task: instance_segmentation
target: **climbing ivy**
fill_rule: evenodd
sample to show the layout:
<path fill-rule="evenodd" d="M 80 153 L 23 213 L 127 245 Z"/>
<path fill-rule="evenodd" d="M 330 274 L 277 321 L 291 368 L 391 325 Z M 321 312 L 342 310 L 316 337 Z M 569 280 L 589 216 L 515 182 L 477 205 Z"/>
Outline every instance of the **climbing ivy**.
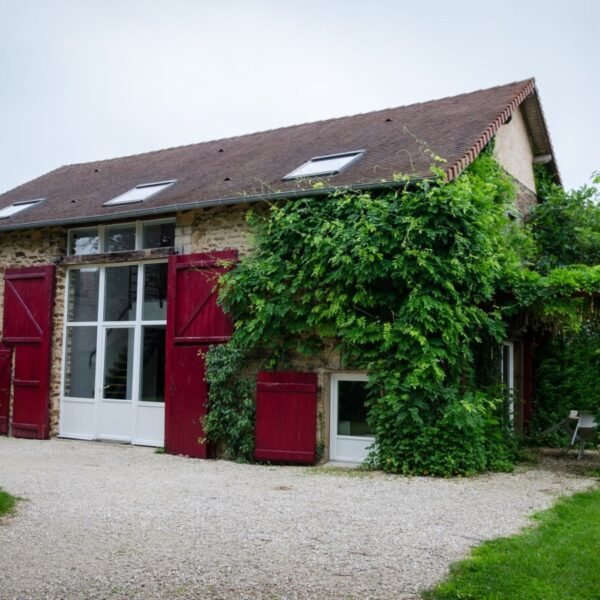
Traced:
<path fill-rule="evenodd" d="M 206 379 L 211 395 L 211 409 L 204 418 L 203 426 L 207 440 L 211 441 L 221 446 L 220 450 L 224 458 L 247 460 L 251 458 L 254 444 L 254 406 L 253 397 L 254 379 L 242 373 L 245 353 L 236 343 L 235 339 L 228 344 L 212 346 L 206 357 Z"/>
<path fill-rule="evenodd" d="M 538 320 L 538 349 L 536 353 L 534 412 L 529 439 L 530 443 L 564 446 L 567 440 L 559 432 L 550 437 L 541 433 L 564 418 L 573 409 L 600 413 L 600 314 L 598 310 L 600 282 L 600 195 L 597 186 L 600 182 L 600 176 L 596 174 L 591 184 L 568 192 L 554 184 L 545 171 L 537 167 L 537 189 L 542 201 L 535 209 L 528 227 L 538 247 L 536 266 L 540 274 L 526 274 L 527 283 L 517 286 L 521 301 L 534 309 L 533 314 Z"/>
<path fill-rule="evenodd" d="M 545 274 L 551 269 L 572 265 L 587 265 L 592 266 L 600 264 L 600 194 L 595 184 L 600 184 L 600 174 L 595 174 L 592 185 L 587 185 L 568 191 L 554 183 L 544 166 L 538 165 L 536 169 L 536 185 L 541 202 L 533 212 L 528 228 L 537 246 L 536 270 Z"/>
<path fill-rule="evenodd" d="M 590 318 L 578 331 L 559 332 L 539 347 L 537 354 L 537 367 L 534 387 L 536 408 L 530 434 L 530 442 L 547 445 L 566 446 L 566 438 L 559 432 L 553 436 L 541 435 L 546 430 L 563 419 L 573 409 L 591 412 L 600 412 L 600 317 Z"/>
<path fill-rule="evenodd" d="M 229 344 L 211 350 L 207 358 L 210 411 L 204 424 L 208 439 L 223 442 L 232 454 L 247 458 L 252 454 L 252 391 L 236 388 L 239 374 L 258 356 L 270 368 L 285 368 L 299 355 L 319 356 L 326 342 L 333 340 L 344 367 L 369 371 L 369 422 L 377 440 L 368 461 L 375 467 L 394 472 L 444 476 L 510 468 L 514 448 L 505 417 L 504 396 L 496 380 L 482 382 L 477 367 L 483 341 L 497 345 L 506 335 L 506 319 L 522 308 L 539 309 L 549 318 L 547 299 L 564 302 L 564 292 L 597 287 L 596 272 L 578 271 L 542 274 L 532 270 L 533 245 L 524 230 L 508 218 L 515 196 L 513 184 L 487 151 L 453 182 L 445 182 L 443 170 L 433 167 L 431 179 L 416 181 L 400 177 L 394 187 L 377 193 L 342 189 L 325 198 L 305 198 L 271 205 L 266 212 L 250 212 L 248 218 L 255 235 L 257 250 L 221 279 L 220 302 L 234 320 L 235 332 Z"/>

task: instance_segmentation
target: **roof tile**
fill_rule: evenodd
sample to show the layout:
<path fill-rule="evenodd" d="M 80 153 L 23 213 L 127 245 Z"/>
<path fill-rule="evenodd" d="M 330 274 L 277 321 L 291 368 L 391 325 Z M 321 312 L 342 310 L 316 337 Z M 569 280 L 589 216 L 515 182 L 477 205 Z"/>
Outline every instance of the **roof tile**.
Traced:
<path fill-rule="evenodd" d="M 132 210 L 150 212 L 176 211 L 200 202 L 210 204 L 216 201 L 242 202 L 258 196 L 280 192 L 286 194 L 312 189 L 314 179 L 283 181 L 283 177 L 313 157 L 366 148 L 365 155 L 339 174 L 322 178 L 329 186 L 372 184 L 393 180 L 394 174 L 401 173 L 417 177 L 428 176 L 431 161 L 427 149 L 445 159 L 449 177 L 454 177 L 466 166 L 518 105 L 535 91 L 532 79 L 433 101 L 352 116 L 326 120 L 130 156 L 62 167 L 0 195 L 0 209 L 14 202 L 36 198 L 45 198 L 47 202 L 11 217 L 10 223 L 0 223 L 0 230 L 59 221 L 71 223 L 86 219 L 108 220 L 132 214 Z M 104 206 L 105 202 L 141 184 L 165 180 L 177 180 L 175 184 L 138 205 Z"/>

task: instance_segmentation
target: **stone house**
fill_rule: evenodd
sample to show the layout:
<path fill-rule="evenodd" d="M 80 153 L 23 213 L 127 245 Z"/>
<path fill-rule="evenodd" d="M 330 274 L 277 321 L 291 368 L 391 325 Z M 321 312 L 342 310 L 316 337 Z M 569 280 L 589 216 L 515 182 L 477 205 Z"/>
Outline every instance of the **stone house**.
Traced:
<path fill-rule="evenodd" d="M 0 195 L 0 299 L 2 342 L 0 349 L 0 433 L 21 437 L 99 439 L 166 447 L 168 451 L 204 457 L 207 449 L 198 443 L 206 395 L 202 350 L 229 337 L 232 327 L 215 303 L 214 274 L 223 271 L 223 260 L 234 261 L 253 250 L 244 214 L 262 203 L 311 196 L 324 197 L 340 186 L 376 190 L 394 185 L 395 172 L 428 177 L 432 152 L 444 158 L 448 178 L 455 178 L 493 138 L 496 158 L 518 184 L 518 216 L 523 219 L 536 201 L 532 164 L 543 161 L 559 177 L 534 79 L 429 102 L 109 160 L 64 166 Z M 313 371 L 314 385 L 305 383 L 320 417 L 310 416 L 308 426 L 324 443 L 326 457 L 339 460 L 361 460 L 371 440 L 365 428 L 362 399 L 366 374 L 342 372 L 333 358 L 316 365 L 301 365 L 303 371 Z M 531 406 L 531 368 L 526 339 L 513 339 L 504 344 L 503 374 L 507 385 L 515 390 L 514 420 L 522 422 Z"/>

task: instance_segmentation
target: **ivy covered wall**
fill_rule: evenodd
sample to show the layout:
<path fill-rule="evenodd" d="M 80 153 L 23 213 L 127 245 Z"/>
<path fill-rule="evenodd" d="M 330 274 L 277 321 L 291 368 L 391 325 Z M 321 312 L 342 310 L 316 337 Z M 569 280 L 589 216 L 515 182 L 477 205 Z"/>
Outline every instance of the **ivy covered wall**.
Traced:
<path fill-rule="evenodd" d="M 256 238 L 256 250 L 223 278 L 219 300 L 235 322 L 235 332 L 229 344 L 211 350 L 207 360 L 210 389 L 210 411 L 204 425 L 209 439 L 223 443 L 232 456 L 251 457 L 252 445 L 252 385 L 243 375 L 251 358 L 261 354 L 270 368 L 281 368 L 295 355 L 316 355 L 333 339 L 345 367 L 369 371 L 369 420 L 377 439 L 369 461 L 373 466 L 393 472 L 440 475 L 467 474 L 484 469 L 510 469 L 515 447 L 503 412 L 504 396 L 502 388 L 477 376 L 481 344 L 496 345 L 506 336 L 506 322 L 524 313 L 531 323 L 575 328 L 588 307 L 572 297 L 600 290 L 600 267 L 540 268 L 542 246 L 534 228 L 520 226 L 508 217 L 516 195 L 511 181 L 487 150 L 458 178 L 447 184 L 441 169 L 433 168 L 431 179 L 416 181 L 399 178 L 396 187 L 374 193 L 340 190 L 328 198 L 297 199 L 271 206 L 267 214 L 249 214 L 249 221 Z"/>

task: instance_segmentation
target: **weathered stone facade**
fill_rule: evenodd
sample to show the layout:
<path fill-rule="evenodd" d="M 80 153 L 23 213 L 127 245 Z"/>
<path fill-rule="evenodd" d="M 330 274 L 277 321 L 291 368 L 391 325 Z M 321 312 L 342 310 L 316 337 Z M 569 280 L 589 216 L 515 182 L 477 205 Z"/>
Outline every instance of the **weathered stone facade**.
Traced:
<path fill-rule="evenodd" d="M 539 200 L 536 194 L 517 180 L 513 180 L 516 186 L 516 206 L 519 213 L 519 217 L 526 220 L 534 207 L 538 204 Z"/>
<path fill-rule="evenodd" d="M 253 243 L 250 229 L 246 221 L 247 210 L 265 210 L 263 205 L 255 204 L 251 207 L 247 204 L 214 207 L 181 213 L 177 217 L 176 237 L 175 246 L 178 253 L 184 254 L 229 249 L 237 249 L 240 257 L 246 256 L 252 251 Z"/>

